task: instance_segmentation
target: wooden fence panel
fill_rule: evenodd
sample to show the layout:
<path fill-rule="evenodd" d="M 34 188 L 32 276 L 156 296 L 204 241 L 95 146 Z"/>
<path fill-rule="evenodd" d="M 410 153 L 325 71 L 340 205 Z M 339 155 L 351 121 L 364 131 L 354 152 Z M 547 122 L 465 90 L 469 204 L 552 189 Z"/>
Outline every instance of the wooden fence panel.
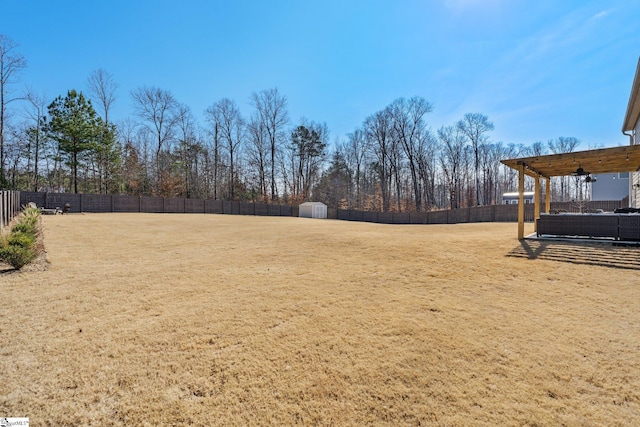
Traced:
<path fill-rule="evenodd" d="M 83 212 L 83 210 L 81 194 L 65 193 L 46 193 L 46 208 L 51 209 L 58 208 L 63 209 L 67 202 L 70 206 L 70 212 L 74 213 Z"/>
<path fill-rule="evenodd" d="M 254 203 L 239 202 L 239 214 L 242 215 L 255 215 L 255 207 Z"/>
<path fill-rule="evenodd" d="M 379 223 L 386 224 L 392 224 L 393 222 L 393 218 L 394 214 L 391 212 L 378 212 L 377 218 L 377 222 Z"/>
<path fill-rule="evenodd" d="M 367 222 L 371 222 L 373 223 L 378 222 L 378 213 L 374 211 L 366 211 L 364 212 L 363 213 L 363 221 Z"/>
<path fill-rule="evenodd" d="M 85 212 L 102 213 L 113 212 L 112 199 L 111 195 L 103 194 L 81 194 L 82 206 L 82 211 Z"/>
<path fill-rule="evenodd" d="M 269 205 L 267 204 L 261 203 L 257 203 L 255 206 L 255 215 L 264 216 L 268 216 L 269 214 Z"/>
<path fill-rule="evenodd" d="M 46 193 L 42 192 L 20 192 L 20 202 L 21 206 L 25 206 L 31 202 L 35 203 L 37 207 L 45 207 L 46 203 Z"/>
<path fill-rule="evenodd" d="M 240 214 L 240 207 L 239 202 L 231 201 L 223 201 L 222 204 L 223 210 L 222 208 L 222 213 L 227 214 L 236 215 Z"/>
<path fill-rule="evenodd" d="M 337 219 L 340 220 L 349 220 L 349 210 L 339 209 L 337 209 Z"/>
<path fill-rule="evenodd" d="M 292 207 L 287 205 L 281 205 L 280 208 L 280 216 L 292 216 Z"/>
<path fill-rule="evenodd" d="M 140 212 L 149 213 L 164 213 L 164 199 L 159 197 L 153 197 L 141 196 L 140 201 Z"/>
<path fill-rule="evenodd" d="M 268 215 L 271 216 L 280 216 L 281 211 L 280 207 L 281 209 L 280 205 L 270 204 L 268 206 Z"/>
<path fill-rule="evenodd" d="M 112 195 L 113 207 L 113 212 L 140 212 L 141 201 L 139 196 Z"/>
<path fill-rule="evenodd" d="M 494 220 L 497 222 L 517 222 L 518 206 L 510 204 L 511 205 L 495 205 L 495 213 Z"/>
<path fill-rule="evenodd" d="M 605 212 L 613 212 L 622 206 L 622 201 L 591 201 L 587 202 L 552 202 L 550 207 L 552 211 L 554 210 L 575 213 L 585 213 L 594 212 L 599 209 L 601 209 Z"/>
<path fill-rule="evenodd" d="M 413 212 L 411 213 L 410 214 L 410 223 L 413 224 L 427 224 L 427 213 L 425 212 Z"/>
<path fill-rule="evenodd" d="M 480 206 L 470 209 L 469 216 L 469 222 L 493 222 L 495 219 L 495 211 L 496 205 L 490 205 L 488 206 Z"/>
<path fill-rule="evenodd" d="M 393 218 L 392 223 L 395 224 L 410 224 L 410 213 L 408 212 L 397 212 L 393 214 Z"/>
<path fill-rule="evenodd" d="M 205 200 L 201 199 L 184 199 L 184 213 L 205 213 Z"/>
<path fill-rule="evenodd" d="M 164 198 L 164 213 L 185 213 L 185 198 Z"/>
<path fill-rule="evenodd" d="M 223 213 L 223 203 L 221 200 L 207 199 L 205 201 L 205 213 L 215 214 L 219 214 Z"/>
<path fill-rule="evenodd" d="M 461 208 L 457 209 L 449 210 L 448 219 L 449 224 L 461 223 L 465 223 L 469 222 L 470 208 Z"/>
<path fill-rule="evenodd" d="M 364 211 L 354 210 L 349 210 L 349 220 L 351 221 L 355 221 L 360 222 L 364 221 Z"/>
<path fill-rule="evenodd" d="M 447 224 L 448 222 L 448 213 L 449 211 L 444 210 L 442 211 L 432 211 L 428 212 L 427 217 L 427 224 Z"/>

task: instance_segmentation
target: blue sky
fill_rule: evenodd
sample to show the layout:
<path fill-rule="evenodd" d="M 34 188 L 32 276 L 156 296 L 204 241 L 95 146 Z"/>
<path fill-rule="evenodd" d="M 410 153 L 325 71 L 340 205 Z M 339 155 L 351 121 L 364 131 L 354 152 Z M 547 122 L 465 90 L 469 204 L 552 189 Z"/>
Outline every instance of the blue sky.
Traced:
<path fill-rule="evenodd" d="M 574 1 L 570 0 L 299 0 L 157 1 L 123 0 L 99 1 L 0 0 L 0 32 L 15 40 L 29 64 L 19 83 L 54 98 L 72 88 L 85 91 L 87 78 L 91 71 L 101 67 L 112 73 L 119 86 L 113 117 L 117 120 L 131 115 L 131 90 L 141 86 L 154 86 L 171 91 L 178 101 L 189 106 L 202 125 L 203 110 L 225 96 L 234 100 L 247 117 L 251 112 L 250 93 L 274 87 L 287 96 L 292 126 L 303 117 L 329 125 L 332 141 L 359 127 L 365 118 L 400 97 L 423 96 L 435 107 L 428 119 L 433 129 L 452 124 L 470 111 L 486 114 L 496 127 L 489 137 L 494 141 L 529 144 L 562 136 L 575 136 L 582 141 L 581 149 L 628 144 L 621 128 L 640 51 L 640 2 L 633 0 Z"/>

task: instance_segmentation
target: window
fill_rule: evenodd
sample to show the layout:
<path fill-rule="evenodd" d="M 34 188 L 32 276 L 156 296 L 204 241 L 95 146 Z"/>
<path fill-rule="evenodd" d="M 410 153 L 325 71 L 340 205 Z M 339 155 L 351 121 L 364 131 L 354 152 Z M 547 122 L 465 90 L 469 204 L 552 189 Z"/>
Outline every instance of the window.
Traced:
<path fill-rule="evenodd" d="M 620 172 L 618 175 L 619 178 L 622 179 L 629 179 L 629 172 Z"/>

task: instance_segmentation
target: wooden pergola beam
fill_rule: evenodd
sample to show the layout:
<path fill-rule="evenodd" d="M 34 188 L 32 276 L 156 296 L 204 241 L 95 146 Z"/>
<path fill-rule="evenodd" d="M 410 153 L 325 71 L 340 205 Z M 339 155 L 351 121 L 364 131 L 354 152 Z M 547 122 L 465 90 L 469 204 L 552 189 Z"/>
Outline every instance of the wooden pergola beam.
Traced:
<path fill-rule="evenodd" d="M 576 172 L 579 167 L 592 174 L 623 172 L 631 172 L 640 170 L 640 145 L 630 145 L 617 147 L 565 153 L 502 160 L 501 162 L 507 166 L 517 170 L 519 164 L 525 165 L 525 174 L 533 177 L 538 176 L 549 178 L 556 176 L 569 176 Z"/>

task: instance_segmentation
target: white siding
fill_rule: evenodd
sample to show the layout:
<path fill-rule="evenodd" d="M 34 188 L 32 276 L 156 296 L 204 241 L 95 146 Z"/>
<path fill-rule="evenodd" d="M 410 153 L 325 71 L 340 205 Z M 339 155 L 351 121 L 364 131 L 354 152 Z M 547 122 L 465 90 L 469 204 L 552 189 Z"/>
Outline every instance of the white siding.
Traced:
<path fill-rule="evenodd" d="M 640 208 L 640 172 L 633 172 L 631 175 L 630 202 L 630 206 L 636 208 Z M 636 124 L 635 129 L 633 132 L 633 144 L 636 145 L 640 144 L 640 118 Z"/>

